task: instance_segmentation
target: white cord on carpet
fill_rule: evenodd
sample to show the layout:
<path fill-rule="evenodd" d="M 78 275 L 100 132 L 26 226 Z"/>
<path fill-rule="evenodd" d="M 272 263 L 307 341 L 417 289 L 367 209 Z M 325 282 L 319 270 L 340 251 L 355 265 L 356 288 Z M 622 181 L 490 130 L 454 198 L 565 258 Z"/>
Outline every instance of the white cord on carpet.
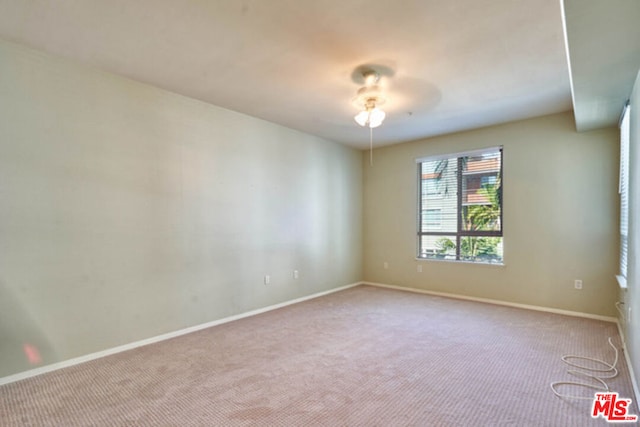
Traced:
<path fill-rule="evenodd" d="M 608 340 L 610 346 L 614 349 L 615 355 L 614 362 L 610 364 L 602 360 L 582 356 L 570 355 L 565 355 L 560 359 L 568 365 L 582 370 L 569 369 L 566 373 L 578 377 L 582 377 L 597 384 L 597 385 L 580 382 L 563 381 L 551 383 L 551 388 L 555 395 L 559 397 L 578 399 L 584 399 L 593 400 L 593 397 L 586 397 L 563 394 L 557 391 L 557 386 L 564 385 L 593 389 L 599 391 L 610 391 L 608 384 L 603 380 L 613 378 L 618 375 L 617 365 L 619 356 L 619 351 L 613 343 L 610 336 Z M 579 360 L 586 360 L 603 366 L 603 368 L 592 368 L 569 361 L 574 359 Z"/>

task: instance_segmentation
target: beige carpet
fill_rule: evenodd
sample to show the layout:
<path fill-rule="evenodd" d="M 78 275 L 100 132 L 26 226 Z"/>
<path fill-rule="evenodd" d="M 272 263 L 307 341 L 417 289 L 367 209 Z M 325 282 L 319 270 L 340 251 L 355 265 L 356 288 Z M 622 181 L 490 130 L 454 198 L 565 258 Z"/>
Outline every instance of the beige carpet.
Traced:
<path fill-rule="evenodd" d="M 591 401 L 563 400 L 552 394 L 549 383 L 569 378 L 559 357 L 568 352 L 612 360 L 614 355 L 606 340 L 612 335 L 619 346 L 616 324 L 365 286 L 361 286 L 231 323 L 0 387 L 0 426 L 110 426 L 114 425 L 227 426 L 573 426 L 608 425 L 601 419 L 590 418 Z M 619 376 L 608 383 L 624 397 L 633 398 L 628 371 L 621 354 Z M 639 413 L 634 401 L 631 413 Z"/>

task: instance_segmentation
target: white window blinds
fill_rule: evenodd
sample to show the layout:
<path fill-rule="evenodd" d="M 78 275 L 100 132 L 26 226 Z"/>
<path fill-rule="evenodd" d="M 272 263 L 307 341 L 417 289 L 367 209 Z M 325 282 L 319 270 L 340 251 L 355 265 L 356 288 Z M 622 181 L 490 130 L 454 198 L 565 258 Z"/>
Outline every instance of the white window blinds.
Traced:
<path fill-rule="evenodd" d="M 630 133 L 629 106 L 627 105 L 623 112 L 620 123 L 620 170 L 619 183 L 620 207 L 620 276 L 626 279 L 627 275 L 628 224 L 629 212 L 629 145 Z"/>

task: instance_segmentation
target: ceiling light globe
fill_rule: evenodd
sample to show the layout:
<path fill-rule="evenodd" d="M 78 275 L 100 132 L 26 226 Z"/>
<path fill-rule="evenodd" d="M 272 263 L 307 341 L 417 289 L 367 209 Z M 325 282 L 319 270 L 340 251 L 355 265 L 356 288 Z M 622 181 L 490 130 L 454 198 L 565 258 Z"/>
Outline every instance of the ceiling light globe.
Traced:
<path fill-rule="evenodd" d="M 369 113 L 366 111 L 361 111 L 361 112 L 357 114 L 354 118 L 357 123 L 361 126 L 366 126 L 369 119 Z"/>
<path fill-rule="evenodd" d="M 375 108 L 370 111 L 369 116 L 369 125 L 372 129 L 381 125 L 386 116 L 385 112 L 379 108 Z"/>

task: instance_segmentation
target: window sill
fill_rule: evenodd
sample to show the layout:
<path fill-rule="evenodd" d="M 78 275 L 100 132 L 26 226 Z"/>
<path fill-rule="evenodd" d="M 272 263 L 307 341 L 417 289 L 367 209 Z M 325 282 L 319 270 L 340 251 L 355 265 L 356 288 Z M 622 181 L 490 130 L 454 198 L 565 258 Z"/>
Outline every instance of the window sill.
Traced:
<path fill-rule="evenodd" d="M 620 275 L 616 275 L 615 277 L 616 277 L 619 287 L 624 290 L 627 290 L 627 283 L 626 278 Z"/>
<path fill-rule="evenodd" d="M 435 262 L 447 263 L 454 264 L 477 265 L 483 266 L 498 267 L 506 267 L 505 263 L 499 263 L 477 262 L 470 261 L 452 260 L 445 259 L 429 258 L 415 258 L 416 261 Z"/>

